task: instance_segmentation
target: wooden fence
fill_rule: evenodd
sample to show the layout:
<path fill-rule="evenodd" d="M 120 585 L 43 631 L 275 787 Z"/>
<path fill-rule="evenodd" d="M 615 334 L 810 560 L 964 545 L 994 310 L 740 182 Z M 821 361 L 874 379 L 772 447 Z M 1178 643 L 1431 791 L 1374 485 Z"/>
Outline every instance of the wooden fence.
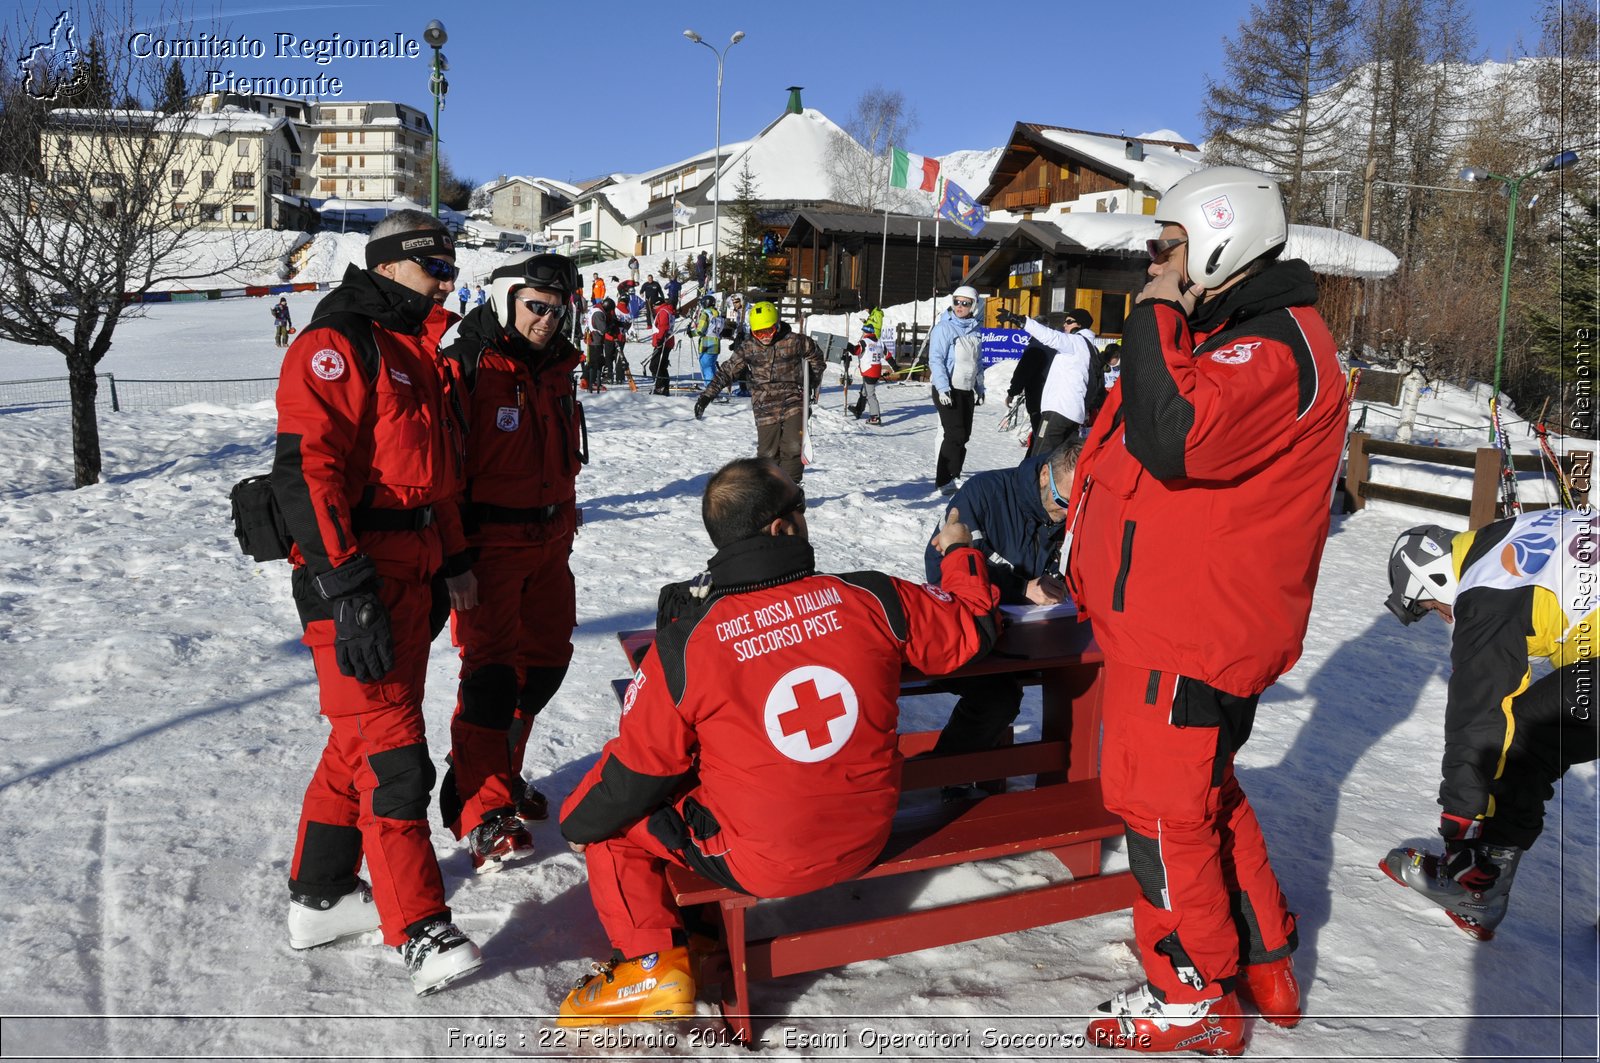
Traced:
<path fill-rule="evenodd" d="M 1500 450 L 1490 447 L 1467 451 L 1377 440 L 1362 432 L 1351 433 L 1344 480 L 1348 511 L 1363 509 L 1367 500 L 1391 501 L 1467 517 L 1469 530 L 1479 528 L 1502 516 L 1499 491 L 1501 471 Z M 1376 482 L 1371 479 L 1370 455 L 1393 457 L 1473 470 L 1472 495 L 1467 499 Z M 1588 499 L 1593 457 L 1592 451 L 1575 451 L 1560 460 L 1573 488 L 1574 500 Z M 1539 472 L 1545 461 L 1539 454 L 1513 454 L 1513 468 L 1519 472 Z M 1551 503 L 1527 502 L 1521 507 L 1526 511 L 1549 508 Z"/>

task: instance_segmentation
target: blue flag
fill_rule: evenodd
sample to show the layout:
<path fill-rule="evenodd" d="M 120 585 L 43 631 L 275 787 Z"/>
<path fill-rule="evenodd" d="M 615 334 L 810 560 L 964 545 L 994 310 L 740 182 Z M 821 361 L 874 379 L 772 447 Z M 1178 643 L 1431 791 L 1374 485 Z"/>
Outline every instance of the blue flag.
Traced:
<path fill-rule="evenodd" d="M 986 224 L 987 209 L 981 206 L 958 185 L 951 181 L 945 179 L 942 183 L 942 191 L 936 212 L 939 217 L 949 220 L 972 235 L 977 235 Z"/>

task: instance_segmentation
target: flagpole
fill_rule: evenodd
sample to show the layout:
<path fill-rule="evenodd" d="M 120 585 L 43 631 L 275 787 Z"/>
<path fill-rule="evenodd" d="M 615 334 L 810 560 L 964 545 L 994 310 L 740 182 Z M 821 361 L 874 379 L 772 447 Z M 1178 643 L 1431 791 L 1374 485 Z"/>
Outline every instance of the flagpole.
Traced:
<path fill-rule="evenodd" d="M 877 306 L 882 307 L 884 295 L 884 286 L 886 266 L 886 252 L 890 197 L 893 186 L 894 158 L 891 153 L 887 176 L 884 203 L 884 224 L 880 255 L 880 279 Z M 891 152 L 894 150 L 891 144 Z"/>
<path fill-rule="evenodd" d="M 916 222 L 915 253 L 912 291 L 913 295 L 913 334 L 917 326 L 918 318 L 918 301 L 915 294 L 920 284 L 920 237 L 921 221 L 919 218 Z"/>

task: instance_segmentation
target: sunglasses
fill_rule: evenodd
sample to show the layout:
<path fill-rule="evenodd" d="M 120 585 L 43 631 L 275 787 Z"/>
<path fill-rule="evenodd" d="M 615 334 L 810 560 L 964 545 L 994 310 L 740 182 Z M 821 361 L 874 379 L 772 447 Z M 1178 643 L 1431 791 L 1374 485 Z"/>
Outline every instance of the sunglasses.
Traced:
<path fill-rule="evenodd" d="M 804 510 L 806 505 L 806 499 L 803 489 L 797 489 L 796 494 L 774 515 L 761 523 L 760 527 L 764 528 L 774 520 L 784 519 Z"/>
<path fill-rule="evenodd" d="M 517 301 L 527 308 L 536 318 L 542 318 L 548 315 L 561 312 L 565 307 L 561 304 L 555 304 L 538 301 L 531 299 L 518 299 Z"/>
<path fill-rule="evenodd" d="M 956 299 L 952 301 L 952 305 L 956 307 L 965 307 L 969 308 L 975 305 L 971 299 Z"/>
<path fill-rule="evenodd" d="M 1146 241 L 1147 252 L 1150 259 L 1157 264 L 1163 264 L 1177 248 L 1188 242 L 1186 238 L 1174 238 L 1172 239 L 1150 239 Z"/>
<path fill-rule="evenodd" d="M 1056 504 L 1063 509 L 1067 509 L 1070 504 L 1068 498 L 1064 497 L 1058 488 L 1054 476 L 1053 465 L 1046 463 L 1050 491 L 1053 499 Z"/>
<path fill-rule="evenodd" d="M 454 281 L 460 273 L 459 269 L 453 262 L 437 258 L 418 256 L 409 256 L 411 260 L 420 266 L 430 277 L 438 281 Z"/>

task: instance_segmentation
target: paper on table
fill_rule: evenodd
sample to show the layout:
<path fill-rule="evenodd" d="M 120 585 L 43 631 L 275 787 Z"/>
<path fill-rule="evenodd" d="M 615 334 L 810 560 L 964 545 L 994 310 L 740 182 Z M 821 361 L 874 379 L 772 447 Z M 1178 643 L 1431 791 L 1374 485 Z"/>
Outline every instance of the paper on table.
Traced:
<path fill-rule="evenodd" d="M 1001 613 L 1009 623 L 1026 623 L 1040 621 L 1057 617 L 1075 615 L 1077 611 L 1074 603 L 1070 599 L 1054 605 L 1013 604 L 1004 604 L 1000 606 Z"/>

